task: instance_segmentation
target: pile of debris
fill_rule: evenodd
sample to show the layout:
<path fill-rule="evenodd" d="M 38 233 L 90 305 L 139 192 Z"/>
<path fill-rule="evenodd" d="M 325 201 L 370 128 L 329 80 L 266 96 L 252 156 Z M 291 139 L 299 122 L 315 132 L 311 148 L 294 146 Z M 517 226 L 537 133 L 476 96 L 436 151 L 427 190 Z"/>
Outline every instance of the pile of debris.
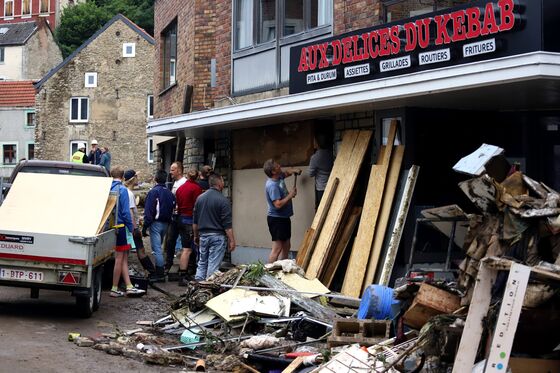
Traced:
<path fill-rule="evenodd" d="M 510 371 L 514 373 L 532 371 L 560 372 L 560 336 L 545 330 L 560 330 L 559 296 L 560 270 L 560 194 L 523 174 L 515 167 L 495 173 L 495 158 L 503 153 L 502 149 L 484 144 L 479 150 L 455 165 L 456 170 L 475 177 L 458 185 L 479 210 L 479 214 L 465 214 L 457 204 L 423 211 L 424 219 L 449 236 L 450 241 L 464 248 L 465 259 L 453 264 L 448 254 L 446 270 L 455 264 L 457 278 L 437 279 L 429 275 L 413 278 L 412 273 L 396 281 L 394 288 L 388 287 L 399 239 L 393 237 L 401 228 L 389 223 L 390 219 L 404 221 L 415 180 L 398 193 L 399 208 L 392 208 L 393 196 L 387 206 L 379 201 L 382 213 L 374 233 L 358 228 L 352 251 L 355 258 L 363 258 L 359 266 L 353 267 L 351 257 L 341 294 L 329 291 L 337 267 L 361 215 L 360 226 L 371 220 L 370 207 L 356 208 L 349 205 L 349 185 L 340 185 L 336 168 L 313 225 L 308 232 L 297 261 L 285 260 L 268 265 L 256 264 L 236 267 L 202 282 L 191 282 L 184 293 L 170 305 L 170 313 L 155 321 L 139 321 L 140 329 L 94 340 L 77 339 L 76 343 L 155 364 L 195 367 L 197 371 L 211 370 L 265 372 L 271 371 L 294 372 L 455 372 Z M 397 180 L 401 162 L 392 174 L 391 147 L 384 147 L 372 173 Z M 341 153 L 351 159 L 356 152 L 362 157 L 369 138 L 355 132 L 342 143 Z M 386 184 L 377 194 L 380 199 L 394 193 L 396 187 Z M 394 153 L 401 157 L 402 150 L 395 146 Z M 388 141 L 395 137 L 393 125 Z M 375 273 L 379 284 L 371 285 Z M 380 257 L 381 251 L 387 253 L 383 261 Z"/>

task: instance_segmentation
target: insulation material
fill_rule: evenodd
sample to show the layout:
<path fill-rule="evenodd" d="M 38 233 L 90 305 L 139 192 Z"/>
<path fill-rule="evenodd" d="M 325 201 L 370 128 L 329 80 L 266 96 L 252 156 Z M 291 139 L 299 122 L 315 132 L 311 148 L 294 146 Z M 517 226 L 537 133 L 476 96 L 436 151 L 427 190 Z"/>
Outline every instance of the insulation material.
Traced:
<path fill-rule="evenodd" d="M 106 206 L 110 191 L 112 179 L 107 177 L 102 177 L 24 173 L 20 173 L 15 180 L 6 199 L 0 208 L 0 228 L 7 231 L 39 233 L 90 237 L 96 235 Z"/>
<path fill-rule="evenodd" d="M 491 158 L 504 152 L 504 149 L 498 147 L 493 145 L 486 144 L 482 144 L 477 150 L 470 154 L 464 157 L 460 160 L 453 166 L 453 170 L 470 175 L 475 176 L 480 176 L 485 170 L 484 166 Z"/>

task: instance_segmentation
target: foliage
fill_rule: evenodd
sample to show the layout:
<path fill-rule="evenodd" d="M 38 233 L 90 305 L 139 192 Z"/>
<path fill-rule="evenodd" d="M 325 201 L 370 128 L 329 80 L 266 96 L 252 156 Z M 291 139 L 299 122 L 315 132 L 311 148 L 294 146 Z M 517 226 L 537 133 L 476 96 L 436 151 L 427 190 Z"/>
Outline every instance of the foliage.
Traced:
<path fill-rule="evenodd" d="M 257 282 L 263 275 L 265 272 L 265 268 L 263 263 L 260 260 L 256 263 L 250 264 L 247 271 L 244 276 L 246 279 L 253 283 Z"/>
<path fill-rule="evenodd" d="M 153 34 L 153 14 L 154 0 L 88 0 L 88 1 L 67 7 L 63 12 L 60 25 L 55 32 L 55 36 L 61 48 L 64 57 L 66 57 L 81 45 L 115 15 L 121 13 L 142 28 L 146 30 L 149 34 Z"/>

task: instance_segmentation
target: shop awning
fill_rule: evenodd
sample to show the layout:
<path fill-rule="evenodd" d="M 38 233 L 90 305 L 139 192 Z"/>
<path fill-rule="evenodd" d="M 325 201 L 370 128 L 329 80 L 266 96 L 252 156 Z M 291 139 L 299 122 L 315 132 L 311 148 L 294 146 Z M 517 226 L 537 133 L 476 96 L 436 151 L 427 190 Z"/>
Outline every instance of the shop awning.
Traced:
<path fill-rule="evenodd" d="M 203 136 L 209 130 L 253 127 L 357 111 L 376 110 L 403 107 L 426 107 L 452 109 L 505 111 L 518 110 L 551 110 L 560 108 L 560 53 L 534 52 L 526 54 L 420 72 L 372 81 L 341 86 L 310 92 L 290 95 L 153 120 L 148 123 L 147 130 L 148 135 L 169 135 Z"/>

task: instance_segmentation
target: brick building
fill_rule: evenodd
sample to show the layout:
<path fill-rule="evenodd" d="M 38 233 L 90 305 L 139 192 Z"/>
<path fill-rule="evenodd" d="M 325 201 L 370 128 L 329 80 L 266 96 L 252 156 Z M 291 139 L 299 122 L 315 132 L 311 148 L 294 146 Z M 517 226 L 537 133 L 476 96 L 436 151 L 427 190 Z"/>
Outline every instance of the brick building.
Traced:
<path fill-rule="evenodd" d="M 35 136 L 35 149 L 37 159 L 69 160 L 80 142 L 89 144 L 95 138 L 100 146 L 107 146 L 112 156 L 112 166 L 120 165 L 126 168 L 134 168 L 144 180 L 150 179 L 153 174 L 153 155 L 150 151 L 151 144 L 146 137 L 145 128 L 152 106 L 153 38 L 143 30 L 122 15 L 117 15 L 42 79 L 37 84 L 37 122 Z"/>
<path fill-rule="evenodd" d="M 313 138 L 316 131 L 333 132 L 335 154 L 344 128 L 368 128 L 375 132 L 375 148 L 383 144 L 389 123 L 395 119 L 399 124 L 399 141 L 406 145 L 403 168 L 418 164 L 421 170 L 410 215 L 415 216 L 422 207 L 448 204 L 463 198 L 456 185 L 459 178 L 450 168 L 460 158 L 485 142 L 507 149 L 510 160 L 521 162 L 524 171 L 558 189 L 560 162 L 559 102 L 560 48 L 552 30 L 560 12 L 556 1 L 469 0 L 304 0 L 296 2 L 285 0 L 214 0 L 210 6 L 194 0 L 178 7 L 178 1 L 160 0 L 155 5 L 156 68 L 154 77 L 155 117 L 148 125 L 148 135 L 166 135 L 172 138 L 161 145 L 164 168 L 173 159 L 184 159 L 187 166 L 215 162 L 218 169 L 225 170 L 234 212 L 234 227 L 240 247 L 232 255 L 232 261 L 250 261 L 265 257 L 270 244 L 265 220 L 266 206 L 263 194 L 264 176 L 261 165 L 268 158 L 276 158 L 282 165 L 306 167 L 313 150 Z M 313 217 L 313 179 L 302 177 L 294 207 L 292 247 L 297 248 Z M 404 242 L 410 242 L 412 232 L 407 228 Z"/>
<path fill-rule="evenodd" d="M 47 22 L 53 29 L 59 25 L 62 12 L 67 6 L 86 1 L 84 0 L 2 0 L 0 3 L 0 25 L 3 24 L 23 22 L 43 20 Z"/>

